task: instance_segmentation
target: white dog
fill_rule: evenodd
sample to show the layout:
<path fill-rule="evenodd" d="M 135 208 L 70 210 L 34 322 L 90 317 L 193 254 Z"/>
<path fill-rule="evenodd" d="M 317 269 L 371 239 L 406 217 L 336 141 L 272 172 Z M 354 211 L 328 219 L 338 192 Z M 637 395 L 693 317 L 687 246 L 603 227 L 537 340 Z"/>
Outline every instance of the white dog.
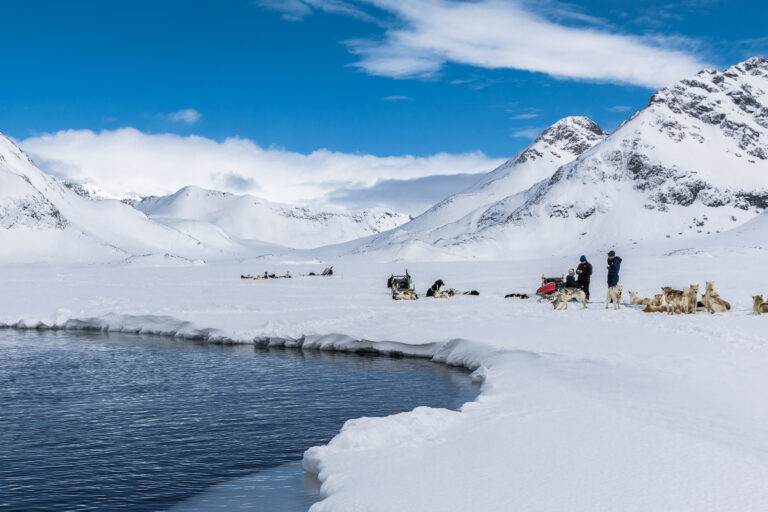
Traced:
<path fill-rule="evenodd" d="M 622 297 L 623 289 L 622 285 L 616 285 L 608 288 L 606 299 L 606 304 L 605 309 L 609 309 L 609 305 L 612 301 L 615 304 L 614 309 L 620 309 L 620 302 Z"/>

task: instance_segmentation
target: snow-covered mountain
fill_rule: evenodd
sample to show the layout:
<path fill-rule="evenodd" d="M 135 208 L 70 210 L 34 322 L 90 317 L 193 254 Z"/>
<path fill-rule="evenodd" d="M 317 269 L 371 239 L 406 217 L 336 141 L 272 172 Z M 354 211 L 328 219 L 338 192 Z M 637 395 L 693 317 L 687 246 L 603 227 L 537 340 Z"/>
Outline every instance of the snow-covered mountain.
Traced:
<path fill-rule="evenodd" d="M 411 222 L 403 226 L 406 231 L 416 232 L 433 229 L 457 221 L 471 212 L 505 197 L 526 190 L 538 182 L 551 176 L 560 167 L 576 158 L 605 138 L 607 134 L 595 123 L 588 118 L 575 116 L 562 119 L 545 130 L 527 147 L 464 191 L 447 198 L 417 217 Z"/>
<path fill-rule="evenodd" d="M 137 194 L 117 195 L 112 194 L 91 183 L 77 183 L 65 181 L 64 185 L 77 194 L 88 199 L 97 200 L 103 200 L 107 199 L 118 200 L 130 205 L 134 205 L 139 202 L 143 198 Z"/>
<path fill-rule="evenodd" d="M 62 181 L 39 170 L 29 158 L 9 139 L 0 133 L 0 261 L 17 263 L 47 261 L 89 262 L 115 260 L 137 255 L 169 253 L 182 258 L 203 258 L 215 253 L 190 236 L 152 221 L 140 212 L 121 202 L 112 200 L 94 201 L 80 196 Z"/>
<path fill-rule="evenodd" d="M 732 229 L 758 215 L 768 203 L 768 60 L 755 57 L 722 72 L 708 70 L 655 93 L 646 108 L 634 115 L 617 130 L 532 187 L 483 206 L 450 223 L 424 222 L 412 231 L 410 225 L 359 244 L 355 251 L 381 250 L 405 256 L 423 256 L 427 252 L 445 252 L 461 257 L 495 257 L 560 252 L 565 248 L 575 252 L 669 238 L 705 235 Z M 544 166 L 542 174 L 553 168 Z"/>
<path fill-rule="evenodd" d="M 146 198 L 132 204 L 124 199 L 112 198 L 92 185 L 72 184 L 47 174 L 36 167 L 30 158 L 8 138 L 0 135 L 0 263 L 124 261 L 133 264 L 170 264 L 212 259 L 226 259 L 286 251 L 286 247 L 306 248 L 341 242 L 389 230 L 409 220 L 408 216 L 379 209 L 344 212 L 318 211 L 267 202 L 251 196 L 244 196 L 187 187 L 170 196 Z"/>
<path fill-rule="evenodd" d="M 144 198 L 134 206 L 154 220 L 204 240 L 215 234 L 238 240 L 253 240 L 287 247 L 304 249 L 343 242 L 390 230 L 410 220 L 409 216 L 379 208 L 350 211 L 317 211 L 307 208 L 269 202 L 251 195 L 240 195 L 188 186 L 169 196 Z"/>
<path fill-rule="evenodd" d="M 560 120 L 546 129 L 530 144 L 516 155 L 486 175 L 471 187 L 444 200 L 394 231 L 363 241 L 362 245 L 355 246 L 354 252 L 365 252 L 371 250 L 383 250 L 394 253 L 400 258 L 427 252 L 434 254 L 434 245 L 440 245 L 444 240 L 476 230 L 477 218 L 498 201 L 522 192 L 539 182 L 552 176 L 561 166 L 574 160 L 609 136 L 595 123 L 586 117 L 572 116 Z"/>

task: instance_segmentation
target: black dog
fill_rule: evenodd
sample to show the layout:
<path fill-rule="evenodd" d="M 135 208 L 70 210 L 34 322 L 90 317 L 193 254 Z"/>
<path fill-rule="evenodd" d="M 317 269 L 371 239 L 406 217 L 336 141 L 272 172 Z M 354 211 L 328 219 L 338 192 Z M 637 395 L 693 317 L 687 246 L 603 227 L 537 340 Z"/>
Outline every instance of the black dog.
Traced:
<path fill-rule="evenodd" d="M 427 297 L 434 297 L 437 292 L 439 292 L 441 287 L 444 286 L 444 282 L 442 280 L 438 279 L 429 289 L 426 294 Z"/>
<path fill-rule="evenodd" d="M 514 298 L 525 299 L 529 299 L 529 296 L 526 294 L 514 293 L 509 294 L 505 295 L 505 298 Z"/>

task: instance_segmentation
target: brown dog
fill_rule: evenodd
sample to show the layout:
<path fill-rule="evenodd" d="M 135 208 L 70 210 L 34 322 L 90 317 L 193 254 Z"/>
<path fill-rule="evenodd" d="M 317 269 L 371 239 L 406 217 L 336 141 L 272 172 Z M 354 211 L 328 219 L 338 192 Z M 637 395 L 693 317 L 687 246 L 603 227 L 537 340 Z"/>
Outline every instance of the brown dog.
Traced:
<path fill-rule="evenodd" d="M 696 312 L 698 301 L 698 294 L 699 286 L 692 284 L 684 289 L 683 296 L 683 312 L 687 314 L 695 314 Z"/>
<path fill-rule="evenodd" d="M 682 312 L 683 291 L 679 290 L 675 290 L 668 286 L 662 288 L 668 314 L 674 314 L 679 308 Z"/>
<path fill-rule="evenodd" d="M 753 312 L 758 315 L 761 314 L 768 313 L 768 303 L 765 302 L 762 295 L 756 295 L 752 297 L 753 299 Z"/>

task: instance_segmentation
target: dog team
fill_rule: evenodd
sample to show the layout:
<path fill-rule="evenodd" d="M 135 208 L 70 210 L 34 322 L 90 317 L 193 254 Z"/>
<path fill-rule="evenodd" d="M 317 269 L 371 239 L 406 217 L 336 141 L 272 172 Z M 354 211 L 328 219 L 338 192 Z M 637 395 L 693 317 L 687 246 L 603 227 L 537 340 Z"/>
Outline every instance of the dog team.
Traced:
<path fill-rule="evenodd" d="M 677 290 L 668 286 L 662 287 L 662 293 L 654 295 L 653 299 L 639 297 L 637 293 L 630 291 L 630 302 L 634 305 L 645 305 L 644 312 L 665 312 L 669 314 L 694 314 L 698 311 L 707 311 L 711 313 L 721 313 L 731 310 L 731 304 L 721 298 L 714 286 L 714 282 L 706 281 L 705 290 L 699 301 L 699 285 L 693 284 L 681 290 Z"/>
<path fill-rule="evenodd" d="M 241 279 L 261 280 L 270 279 L 275 279 L 292 278 L 290 272 L 287 272 L 283 275 L 268 274 L 266 271 L 263 275 L 259 275 L 253 276 L 249 274 L 240 276 Z"/>

